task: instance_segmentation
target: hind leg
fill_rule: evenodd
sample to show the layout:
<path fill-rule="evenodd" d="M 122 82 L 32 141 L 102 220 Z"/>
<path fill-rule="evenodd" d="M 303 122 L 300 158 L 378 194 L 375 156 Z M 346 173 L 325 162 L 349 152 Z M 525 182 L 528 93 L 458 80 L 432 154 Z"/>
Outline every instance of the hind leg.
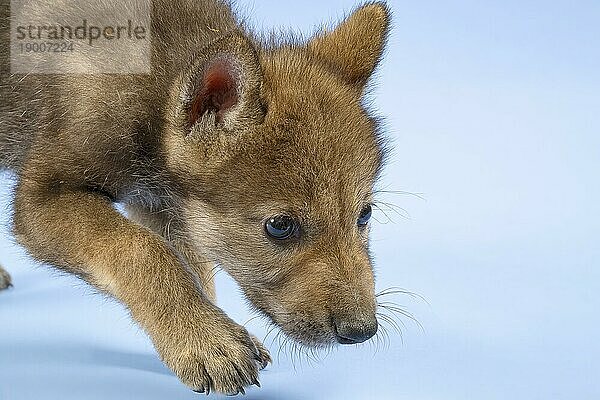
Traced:
<path fill-rule="evenodd" d="M 0 266 L 0 290 L 2 290 L 12 286 L 11 282 L 11 278 L 9 274 Z"/>

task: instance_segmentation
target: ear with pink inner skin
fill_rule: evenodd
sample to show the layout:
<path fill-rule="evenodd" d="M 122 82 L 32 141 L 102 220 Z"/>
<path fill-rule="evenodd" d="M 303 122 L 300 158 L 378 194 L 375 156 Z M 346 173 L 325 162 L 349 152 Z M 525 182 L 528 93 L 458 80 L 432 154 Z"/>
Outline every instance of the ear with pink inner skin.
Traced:
<path fill-rule="evenodd" d="M 212 61 L 205 70 L 191 104 L 189 115 L 190 126 L 194 124 L 204 115 L 211 112 L 215 113 L 215 119 L 216 123 L 222 123 L 227 112 L 237 105 L 240 99 L 240 74 L 233 62 L 236 62 L 225 57 Z"/>
<path fill-rule="evenodd" d="M 259 122 L 264 114 L 261 106 L 260 91 L 262 80 L 262 73 L 257 53 L 251 43 L 245 38 L 238 34 L 231 34 L 216 41 L 201 51 L 183 78 L 182 106 L 180 110 L 185 115 L 180 115 L 182 122 L 192 130 L 198 124 L 204 129 L 219 127 L 234 129 L 246 124 Z"/>

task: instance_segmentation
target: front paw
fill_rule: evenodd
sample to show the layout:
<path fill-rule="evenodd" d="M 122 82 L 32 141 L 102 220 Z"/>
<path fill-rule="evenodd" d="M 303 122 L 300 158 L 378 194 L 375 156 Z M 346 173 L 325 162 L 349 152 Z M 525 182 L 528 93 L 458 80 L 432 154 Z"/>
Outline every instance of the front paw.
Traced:
<path fill-rule="evenodd" d="M 182 382 L 197 392 L 218 392 L 223 394 L 234 395 L 245 392 L 244 388 L 253 385 L 260 386 L 258 379 L 259 370 L 265 367 L 271 360 L 266 349 L 242 327 L 224 316 L 214 321 L 209 322 L 203 321 L 201 329 L 186 331 L 176 330 L 179 334 L 170 336 L 168 341 L 161 340 L 157 341 L 157 348 L 164 362 L 169 366 Z"/>
<path fill-rule="evenodd" d="M 260 342 L 260 340 L 253 335 L 250 335 L 251 338 L 259 353 L 259 365 L 261 370 L 266 368 L 268 364 L 272 363 L 272 360 L 270 355 L 268 351 L 264 345 Z"/>

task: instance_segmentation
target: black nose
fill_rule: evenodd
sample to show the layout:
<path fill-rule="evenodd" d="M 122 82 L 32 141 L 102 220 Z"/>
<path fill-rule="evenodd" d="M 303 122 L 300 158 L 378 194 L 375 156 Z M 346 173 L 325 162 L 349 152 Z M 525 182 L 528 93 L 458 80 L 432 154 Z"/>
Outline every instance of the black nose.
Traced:
<path fill-rule="evenodd" d="M 334 319 L 334 328 L 337 341 L 341 344 L 356 344 L 364 342 L 372 337 L 376 334 L 378 327 L 378 323 L 375 317 L 363 319 L 351 318 L 338 318 Z"/>

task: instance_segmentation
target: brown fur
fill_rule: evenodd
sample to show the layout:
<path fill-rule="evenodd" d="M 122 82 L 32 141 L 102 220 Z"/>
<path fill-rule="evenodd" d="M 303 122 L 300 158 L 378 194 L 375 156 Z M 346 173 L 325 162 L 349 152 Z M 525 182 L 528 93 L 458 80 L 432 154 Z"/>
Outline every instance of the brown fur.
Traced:
<path fill-rule="evenodd" d="M 355 329 L 372 329 L 375 318 L 374 278 L 368 248 L 368 229 L 360 229 L 356 222 L 362 208 L 372 201 L 372 188 L 383 163 L 384 151 L 376 120 L 363 106 L 364 89 L 383 52 L 389 24 L 389 11 L 383 3 L 371 3 L 361 7 L 332 32 L 321 32 L 307 42 L 289 41 L 266 45 L 239 25 L 228 6 L 216 0 L 154 0 L 151 75 L 104 75 L 10 76 L 8 61 L 8 1 L 0 0 L 1 55 L 0 75 L 0 164 L 17 172 L 18 180 L 14 205 L 14 232 L 19 242 L 37 259 L 75 274 L 124 303 L 135 320 L 148 332 L 163 360 L 191 389 L 236 394 L 257 381 L 259 369 L 271 360 L 265 348 L 216 306 L 212 267 L 219 263 L 240 285 L 253 306 L 295 340 L 306 346 L 328 346 L 335 342 L 339 320 Z M 293 214 L 302 224 L 296 239 L 281 244 L 265 237 L 264 220 L 282 213 Z M 230 78 L 237 84 L 220 92 L 222 99 L 205 95 Z M 127 204 L 128 219 L 112 208 L 114 202 Z"/>
<path fill-rule="evenodd" d="M 6 289 L 12 286 L 11 279 L 10 275 L 0 266 L 0 290 Z"/>

